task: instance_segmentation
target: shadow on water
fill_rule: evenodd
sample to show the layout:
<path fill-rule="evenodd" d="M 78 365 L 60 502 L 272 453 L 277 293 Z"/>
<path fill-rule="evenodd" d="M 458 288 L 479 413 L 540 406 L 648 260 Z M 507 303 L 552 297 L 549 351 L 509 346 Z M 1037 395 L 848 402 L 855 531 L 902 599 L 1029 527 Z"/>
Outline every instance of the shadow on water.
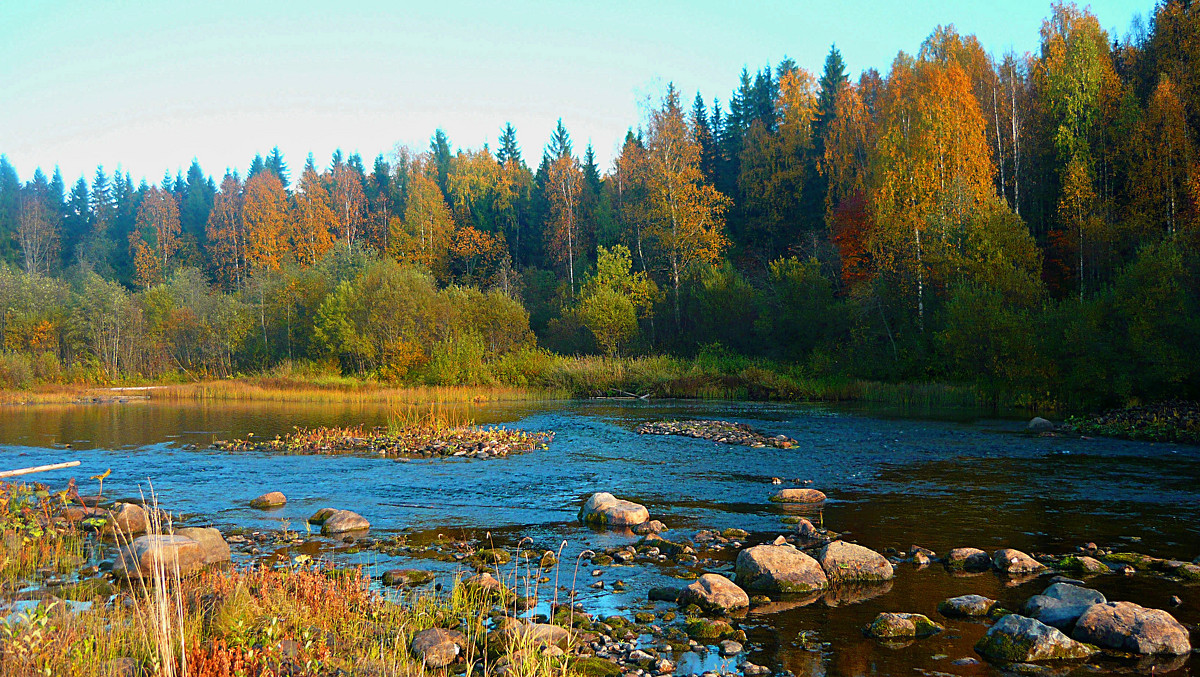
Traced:
<path fill-rule="evenodd" d="M 736 402 L 563 401 L 464 407 L 457 414 L 481 423 L 557 432 L 551 448 L 498 460 L 398 460 L 364 456 L 288 456 L 184 449 L 231 437 L 283 435 L 295 426 L 386 424 L 390 411 L 383 406 L 261 403 L 149 403 L 21 407 L 0 409 L 0 466 L 13 467 L 79 459 L 81 467 L 36 478 L 53 484 L 114 469 L 105 483 L 105 495 L 134 496 L 150 477 L 162 502 L 200 522 L 258 530 L 301 529 L 310 513 L 327 506 L 355 509 L 372 521 L 372 536 L 406 535 L 410 543 L 455 539 L 511 546 L 528 537 L 527 548 L 557 550 L 565 540 L 563 578 L 570 578 L 579 551 L 634 543 L 633 534 L 588 530 L 574 521 L 583 496 L 602 490 L 643 503 L 681 539 L 700 528 L 740 528 L 751 532 L 751 543 L 769 540 L 791 528 L 781 518 L 801 513 L 876 550 L 920 545 L 942 553 L 959 546 L 1067 553 L 1083 542 L 1189 560 L 1200 553 L 1200 449 L 1178 445 L 1024 436 L 1021 423 L 978 411 L 912 418 L 856 408 Z M 806 675 L 999 674 L 989 665 L 961 665 L 987 625 L 940 618 L 935 605 L 948 596 L 983 593 L 1012 609 L 1047 585 L 1045 579 L 1013 584 L 994 575 L 952 576 L 936 565 L 921 570 L 902 564 L 892 586 L 831 594 L 813 600 L 785 599 L 749 614 L 743 622 L 751 641 L 751 660 Z M 644 606 L 650 586 L 683 584 L 702 569 L 730 574 L 734 552 L 726 549 L 696 568 L 649 564 L 603 567 L 604 590 L 593 589 L 591 572 L 581 568 L 577 585 L 582 602 L 604 614 Z M 769 434 L 785 434 L 800 442 L 791 450 L 736 447 L 682 437 L 638 436 L 632 428 L 648 419 L 715 418 L 745 422 Z M 1164 609 L 1173 594 L 1184 600 L 1173 612 L 1184 624 L 1200 623 L 1200 590 L 1151 577 L 1104 576 L 1090 582 L 1110 596 Z M 908 644 L 886 646 L 864 638 L 860 629 L 882 610 L 924 613 L 947 625 L 947 632 Z M 449 557 L 386 555 L 338 544 L 335 557 L 375 570 L 408 565 L 433 570 L 444 580 L 464 566 Z M 807 480 L 830 496 L 815 514 L 769 502 L 774 477 L 793 487 Z M 248 500 L 271 489 L 281 491 L 290 499 L 285 507 L 267 512 L 247 508 Z M 722 659 L 681 657 L 681 673 L 718 666 Z M 280 557 L 326 553 L 333 544 L 315 546 L 279 550 Z M 1137 674 L 1145 665 L 1103 665 Z M 1177 667 L 1177 674 L 1191 674 L 1191 663 Z M 617 579 L 628 589 L 613 593 Z"/>

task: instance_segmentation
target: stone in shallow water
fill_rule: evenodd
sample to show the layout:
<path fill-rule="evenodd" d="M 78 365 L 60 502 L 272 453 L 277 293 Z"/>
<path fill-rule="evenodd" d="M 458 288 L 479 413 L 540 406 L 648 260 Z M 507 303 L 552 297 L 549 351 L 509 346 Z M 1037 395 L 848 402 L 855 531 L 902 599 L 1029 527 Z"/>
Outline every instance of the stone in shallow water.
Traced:
<path fill-rule="evenodd" d="M 862 546 L 841 541 L 835 541 L 823 547 L 817 558 L 830 583 L 851 582 L 872 582 L 890 580 L 894 575 L 893 565 L 881 554 Z"/>
<path fill-rule="evenodd" d="M 1093 605 L 1106 602 L 1105 596 L 1098 591 L 1066 583 L 1054 583 L 1041 594 L 1029 598 L 1024 605 L 1024 614 L 1042 622 L 1063 630 L 1069 630 L 1079 617 Z"/>
<path fill-rule="evenodd" d="M 283 493 L 276 491 L 272 491 L 255 498 L 250 501 L 250 506 L 256 508 L 264 509 L 282 506 L 286 504 L 287 500 Z"/>
<path fill-rule="evenodd" d="M 825 501 L 827 497 L 824 493 L 816 489 L 798 488 L 781 489 L 770 498 L 771 502 L 786 503 L 800 503 L 804 504 L 817 503 Z"/>
<path fill-rule="evenodd" d="M 1044 566 L 1022 551 L 1010 548 L 1005 548 L 996 551 L 992 557 L 992 562 L 996 569 L 1002 572 L 1012 574 L 1023 574 L 1038 571 L 1045 568 Z"/>
<path fill-rule="evenodd" d="M 1085 659 L 1098 652 L 1097 648 L 1072 639 L 1057 629 L 1031 618 L 1010 614 L 997 621 L 974 647 L 977 652 L 992 660 L 1006 662 L 1031 662 Z"/>
<path fill-rule="evenodd" d="M 581 508 L 578 516 L 579 520 L 589 524 L 619 526 L 631 526 L 641 524 L 649 520 L 648 510 L 642 505 L 624 500 L 618 499 L 609 493 L 601 492 L 592 495 Z"/>
<path fill-rule="evenodd" d="M 924 637 L 943 632 L 944 627 L 921 614 L 884 612 L 879 614 L 865 630 L 868 636 L 878 639 L 886 639 Z"/>
<path fill-rule="evenodd" d="M 970 594 L 947 599 L 938 604 L 938 612 L 949 617 L 977 617 L 986 616 L 995 604 L 995 600 L 979 595 Z"/>
<path fill-rule="evenodd" d="M 335 510 L 323 520 L 321 533 L 327 536 L 367 530 L 371 524 L 363 517 L 357 513 L 347 510 Z"/>
<path fill-rule="evenodd" d="M 799 593 L 822 589 L 828 585 L 828 579 L 820 564 L 810 556 L 789 545 L 759 545 L 741 551 L 738 555 L 735 566 L 737 581 L 748 590 L 781 593 Z"/>
<path fill-rule="evenodd" d="M 201 549 L 204 565 L 212 564 L 231 561 L 231 549 L 218 529 L 212 528 L 190 527 L 176 530 L 174 534 L 197 541 Z"/>
<path fill-rule="evenodd" d="M 727 578 L 718 574 L 703 574 L 699 579 L 683 589 L 679 597 L 679 604 L 685 605 L 694 603 L 709 612 L 723 612 L 735 609 L 748 607 L 750 602 L 748 594 Z"/>
<path fill-rule="evenodd" d="M 1141 654 L 1185 655 L 1192 650 L 1188 630 L 1166 611 L 1146 608 L 1130 602 L 1109 602 L 1091 606 L 1079 617 L 1072 635 L 1076 640 L 1092 643 L 1105 648 Z"/>
<path fill-rule="evenodd" d="M 986 571 L 992 567 L 992 559 L 985 551 L 975 548 L 966 548 L 955 548 L 948 553 L 943 561 L 946 568 L 953 570 L 976 571 Z"/>

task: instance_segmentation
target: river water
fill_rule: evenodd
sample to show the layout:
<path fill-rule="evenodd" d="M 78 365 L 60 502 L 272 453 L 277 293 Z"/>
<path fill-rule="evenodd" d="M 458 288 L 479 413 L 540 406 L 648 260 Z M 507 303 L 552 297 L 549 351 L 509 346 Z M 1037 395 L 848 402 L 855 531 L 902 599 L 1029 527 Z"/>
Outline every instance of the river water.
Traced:
<path fill-rule="evenodd" d="M 575 522 L 577 508 L 590 493 L 603 490 L 643 504 L 671 529 L 668 539 L 689 538 L 697 529 L 737 527 L 751 532 L 750 542 L 768 541 L 790 529 L 780 519 L 795 508 L 768 503 L 778 477 L 788 486 L 812 486 L 829 494 L 822 511 L 809 517 L 861 544 L 879 550 L 919 545 L 941 553 L 960 546 L 1066 554 L 1082 543 L 1188 560 L 1200 555 L 1200 448 L 1180 445 L 1026 436 L 1021 421 L 995 419 L 975 412 L 938 412 L 917 418 L 835 407 L 711 401 L 561 401 L 468 407 L 457 413 L 480 423 L 556 432 L 549 449 L 493 460 L 400 460 L 358 456 L 299 456 L 184 449 L 249 434 L 274 437 L 297 426 L 386 424 L 386 407 L 260 403 L 41 405 L 0 410 L 0 468 L 79 459 L 79 468 L 36 476 L 55 486 L 74 476 L 85 490 L 95 488 L 88 476 L 113 469 L 103 488 L 108 496 L 137 497 L 152 482 L 160 502 L 192 522 L 263 530 L 302 529 L 306 518 L 321 507 L 351 508 L 371 521 L 373 537 L 403 532 L 413 543 L 444 536 L 512 546 L 525 537 L 538 549 L 564 549 L 565 561 L 584 549 L 632 543 L 633 535 L 589 530 Z M 1013 608 L 1048 585 L 1045 580 L 1013 585 L 991 574 L 955 578 L 936 565 L 922 569 L 900 564 L 895 581 L 849 601 L 832 595 L 801 606 L 802 599 L 754 610 L 742 625 L 751 639 L 750 660 L 804 675 L 999 674 L 994 666 L 953 664 L 969 657 L 986 624 L 941 618 L 935 605 L 946 597 L 977 592 Z M 627 613 L 646 605 L 646 590 L 653 585 L 682 585 L 679 569 L 640 564 L 604 568 L 605 590 L 595 590 L 587 564 L 579 572 L 580 599 L 592 610 Z M 641 436 L 632 430 L 645 420 L 715 418 L 744 422 L 770 435 L 784 434 L 800 442 L 794 450 L 756 449 L 679 437 Z M 1109 575 L 1088 581 L 1110 598 L 1168 609 L 1184 624 L 1200 623 L 1200 589 L 1152 577 Z M 886 646 L 864 638 L 860 630 L 880 611 L 918 612 L 948 625 L 946 633 L 903 646 Z M 457 565 L 425 558 L 397 558 L 339 548 L 324 555 L 378 570 L 404 565 L 432 569 L 445 579 Z M 1110 663 L 1073 668 L 1073 672 L 1166 670 L 1191 675 L 1195 660 L 1149 665 Z M 249 509 L 248 500 L 273 489 L 284 492 L 289 504 L 272 512 Z M 684 655 L 680 672 L 718 666 L 721 659 Z M 706 564 L 704 570 L 730 573 L 732 551 Z M 610 591 L 618 578 L 628 585 L 625 592 Z M 1184 600 L 1180 608 L 1168 606 L 1172 594 Z"/>

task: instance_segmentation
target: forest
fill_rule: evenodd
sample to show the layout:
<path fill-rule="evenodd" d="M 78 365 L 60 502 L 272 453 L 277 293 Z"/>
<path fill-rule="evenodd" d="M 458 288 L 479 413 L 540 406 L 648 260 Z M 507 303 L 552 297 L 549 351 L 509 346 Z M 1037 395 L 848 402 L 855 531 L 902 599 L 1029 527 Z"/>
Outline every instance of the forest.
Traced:
<path fill-rule="evenodd" d="M 23 388 L 42 383 L 108 383 L 229 377 L 302 364 L 392 383 L 530 385 L 550 360 L 595 354 L 622 361 L 664 355 L 815 378 L 847 377 L 869 381 L 971 384 L 984 397 L 1023 405 L 1084 408 L 1200 396 L 1200 71 L 1200 8 L 1186 0 L 1169 0 L 1122 36 L 1110 35 L 1087 9 L 1056 3 L 1042 25 L 1037 53 L 990 54 L 976 37 L 939 25 L 913 53 L 899 52 L 886 74 L 867 67 L 855 79 L 835 46 L 818 74 L 789 60 L 741 72 L 737 88 L 724 99 L 667 86 L 630 128 L 611 167 L 599 167 L 591 146 L 580 149 L 563 120 L 539 153 L 523 148 L 511 123 L 503 125 L 496 147 L 457 147 L 438 129 L 426 149 L 400 147 L 366 162 L 357 154 L 286 160 L 277 148 L 254 157 L 246 171 L 211 175 L 194 160 L 186 172 L 136 184 L 114 164 L 68 185 L 58 170 L 34 169 L 26 180 L 0 155 L 0 387 Z"/>

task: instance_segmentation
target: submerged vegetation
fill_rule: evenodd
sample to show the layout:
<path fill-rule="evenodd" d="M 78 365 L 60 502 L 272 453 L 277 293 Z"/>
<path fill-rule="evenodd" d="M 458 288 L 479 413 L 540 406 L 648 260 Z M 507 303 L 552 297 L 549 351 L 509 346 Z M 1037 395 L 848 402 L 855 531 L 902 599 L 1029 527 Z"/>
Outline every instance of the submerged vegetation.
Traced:
<path fill-rule="evenodd" d="M 1098 435 L 1136 440 L 1163 442 L 1174 442 L 1200 445 L 1200 404 L 1175 400 L 1111 410 L 1092 416 L 1078 416 L 1070 418 L 1067 425 L 1076 432 L 1085 435 Z"/>

